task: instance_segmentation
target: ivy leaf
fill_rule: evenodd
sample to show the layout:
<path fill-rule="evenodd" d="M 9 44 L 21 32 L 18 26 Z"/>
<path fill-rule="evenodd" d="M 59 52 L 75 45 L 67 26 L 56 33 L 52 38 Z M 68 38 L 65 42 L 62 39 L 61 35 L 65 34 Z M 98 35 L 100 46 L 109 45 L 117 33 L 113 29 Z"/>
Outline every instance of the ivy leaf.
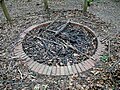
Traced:
<path fill-rule="evenodd" d="M 112 89 L 113 90 L 115 90 L 115 86 L 113 84 Z"/>
<path fill-rule="evenodd" d="M 35 84 L 34 90 L 39 90 L 40 89 L 39 85 L 40 86 L 38 83 L 36 86 Z"/>
<path fill-rule="evenodd" d="M 104 62 L 107 62 L 108 60 L 108 55 L 104 55 L 100 57 L 100 60 Z"/>
<path fill-rule="evenodd" d="M 88 6 L 90 6 L 92 4 L 93 0 L 87 0 Z"/>
<path fill-rule="evenodd" d="M 49 85 L 42 85 L 43 89 L 41 90 L 47 90 L 48 86 Z"/>
<path fill-rule="evenodd" d="M 36 76 L 36 73 L 34 72 L 31 73 L 32 76 Z"/>

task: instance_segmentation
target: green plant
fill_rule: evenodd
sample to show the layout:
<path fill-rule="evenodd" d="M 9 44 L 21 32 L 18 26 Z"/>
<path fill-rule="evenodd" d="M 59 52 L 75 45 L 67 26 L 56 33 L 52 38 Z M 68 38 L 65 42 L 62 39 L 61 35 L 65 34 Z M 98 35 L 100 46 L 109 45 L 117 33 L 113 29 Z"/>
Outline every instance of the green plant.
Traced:
<path fill-rule="evenodd" d="M 93 0 L 87 0 L 88 7 L 89 6 L 92 4 Z"/>
<path fill-rule="evenodd" d="M 48 11 L 49 9 L 48 4 L 48 0 L 43 0 L 45 10 Z"/>
<path fill-rule="evenodd" d="M 84 0 L 83 11 L 84 12 L 86 12 L 88 7 L 90 6 L 93 1 L 94 0 Z"/>
<path fill-rule="evenodd" d="M 102 55 L 100 58 L 101 61 L 103 62 L 107 62 L 108 60 L 108 55 Z"/>
<path fill-rule="evenodd" d="M 48 84 L 46 85 L 42 85 L 43 89 L 41 90 L 47 90 L 48 86 Z"/>
<path fill-rule="evenodd" d="M 0 0 L 0 5 L 6 18 L 9 22 L 11 22 L 11 18 L 9 14 L 6 6 L 4 0 Z"/>

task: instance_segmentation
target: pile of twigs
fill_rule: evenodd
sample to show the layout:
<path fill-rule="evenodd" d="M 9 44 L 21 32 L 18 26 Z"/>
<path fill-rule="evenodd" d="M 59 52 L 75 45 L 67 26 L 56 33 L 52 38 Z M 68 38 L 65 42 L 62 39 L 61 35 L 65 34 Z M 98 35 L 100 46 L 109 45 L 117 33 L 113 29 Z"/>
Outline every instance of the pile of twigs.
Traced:
<path fill-rule="evenodd" d="M 68 20 L 67 22 L 55 22 L 51 25 L 48 25 L 47 29 L 46 27 L 44 27 L 38 28 L 31 31 L 27 34 L 23 42 L 23 49 L 27 55 L 31 58 L 32 58 L 36 61 L 40 63 L 42 63 L 50 65 L 57 65 L 61 66 L 70 64 L 74 64 L 79 63 L 82 61 L 86 60 L 89 57 L 87 56 L 92 56 L 95 52 L 97 48 L 97 41 L 93 33 L 89 32 L 83 27 L 81 27 L 77 25 L 73 24 Z"/>

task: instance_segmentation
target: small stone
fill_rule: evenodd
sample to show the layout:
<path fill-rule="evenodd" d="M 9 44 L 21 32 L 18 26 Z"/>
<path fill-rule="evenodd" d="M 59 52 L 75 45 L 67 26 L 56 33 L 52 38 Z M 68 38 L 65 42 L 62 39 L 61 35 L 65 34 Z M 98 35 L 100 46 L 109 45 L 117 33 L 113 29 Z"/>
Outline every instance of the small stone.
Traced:
<path fill-rule="evenodd" d="M 79 56 L 77 53 L 72 54 L 76 57 Z"/>

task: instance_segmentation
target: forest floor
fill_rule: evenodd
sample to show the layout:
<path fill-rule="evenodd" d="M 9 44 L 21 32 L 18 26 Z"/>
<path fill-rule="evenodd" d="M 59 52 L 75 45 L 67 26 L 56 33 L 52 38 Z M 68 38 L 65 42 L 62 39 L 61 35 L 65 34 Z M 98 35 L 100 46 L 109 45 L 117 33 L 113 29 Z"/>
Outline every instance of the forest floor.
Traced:
<path fill-rule="evenodd" d="M 0 7 L 0 90 L 46 90 L 45 88 L 49 88 L 47 90 L 101 90 L 120 90 L 120 9 L 119 4 L 120 6 L 120 1 L 110 0 L 96 0 L 89 8 L 87 13 L 83 14 L 81 10 L 82 8 L 82 2 L 79 0 L 49 0 L 50 5 L 49 6 L 50 10 L 49 15 L 45 12 L 41 0 L 32 0 L 32 2 L 27 2 L 27 0 L 6 0 L 6 4 L 9 10 L 11 16 L 13 20 L 11 25 L 7 22 L 6 21 Z M 69 18 L 74 21 L 79 23 L 84 24 L 91 28 L 96 33 L 97 37 L 99 37 L 106 47 L 106 49 L 101 57 L 100 61 L 92 69 L 82 73 L 77 76 L 52 77 L 40 75 L 29 70 L 28 69 L 21 60 L 14 59 L 12 58 L 14 45 L 17 41 L 19 38 L 20 33 L 22 32 L 29 27 L 35 24 L 41 23 L 46 21 L 53 20 L 58 15 L 56 14 L 61 14 L 60 20 L 66 20 Z"/>

